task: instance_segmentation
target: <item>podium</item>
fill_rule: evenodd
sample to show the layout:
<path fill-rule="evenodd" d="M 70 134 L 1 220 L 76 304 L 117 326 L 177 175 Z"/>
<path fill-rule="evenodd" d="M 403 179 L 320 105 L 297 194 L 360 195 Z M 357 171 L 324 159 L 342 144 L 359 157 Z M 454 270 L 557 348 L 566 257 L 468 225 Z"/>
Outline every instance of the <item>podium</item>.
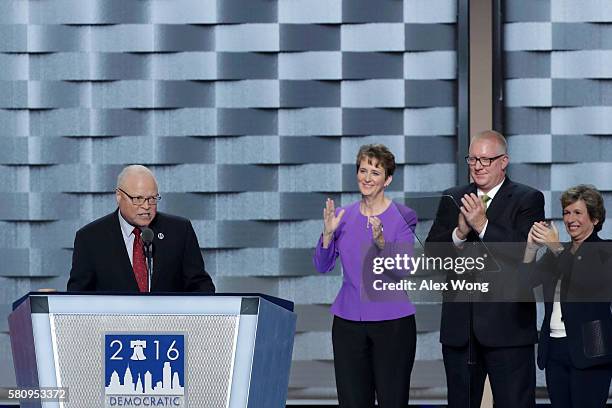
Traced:
<path fill-rule="evenodd" d="M 21 407 L 69 408 L 122 407 L 270 408 L 285 407 L 296 320 L 292 302 L 268 296 L 256 294 L 134 294 L 36 293 L 32 292 L 16 302 L 9 317 L 10 336 L 18 388 L 43 389 L 51 387 L 67 391 L 67 399 L 22 401 Z"/>

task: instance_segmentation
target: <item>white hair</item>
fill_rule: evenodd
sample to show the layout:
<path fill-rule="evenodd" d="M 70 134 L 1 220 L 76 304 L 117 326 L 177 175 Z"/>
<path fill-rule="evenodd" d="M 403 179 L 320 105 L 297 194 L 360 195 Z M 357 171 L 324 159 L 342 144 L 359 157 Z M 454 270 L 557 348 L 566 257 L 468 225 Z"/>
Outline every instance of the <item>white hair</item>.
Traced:
<path fill-rule="evenodd" d="M 140 165 L 129 165 L 122 169 L 117 178 L 117 188 L 121 187 L 127 176 L 133 174 L 145 174 L 151 176 L 157 185 L 156 178 L 151 170 L 144 166 Z"/>

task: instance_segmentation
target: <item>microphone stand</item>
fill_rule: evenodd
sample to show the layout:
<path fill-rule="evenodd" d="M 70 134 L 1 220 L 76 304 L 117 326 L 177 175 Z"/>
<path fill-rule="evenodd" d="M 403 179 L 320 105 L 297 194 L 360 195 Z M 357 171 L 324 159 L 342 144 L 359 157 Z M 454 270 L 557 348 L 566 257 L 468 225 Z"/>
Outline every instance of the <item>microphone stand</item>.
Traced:
<path fill-rule="evenodd" d="M 471 388 L 473 380 L 473 372 L 475 368 L 476 364 L 474 353 L 474 348 L 475 346 L 473 336 L 473 303 L 470 298 L 469 305 L 469 317 L 468 326 L 469 330 L 468 337 L 468 359 L 467 363 L 468 367 L 468 407 L 471 408 L 472 406 L 472 392 Z"/>
<path fill-rule="evenodd" d="M 145 227 L 142 231 L 142 237 L 143 249 L 146 260 L 147 268 L 148 291 L 150 294 L 152 284 L 153 262 L 153 245 L 154 233 L 152 229 Z"/>
<path fill-rule="evenodd" d="M 143 243 L 144 248 L 144 252 L 146 260 L 147 267 L 148 287 L 148 291 L 150 294 L 151 290 L 152 278 L 153 266 L 152 247 L 152 243 L 146 243 L 148 244 Z"/>

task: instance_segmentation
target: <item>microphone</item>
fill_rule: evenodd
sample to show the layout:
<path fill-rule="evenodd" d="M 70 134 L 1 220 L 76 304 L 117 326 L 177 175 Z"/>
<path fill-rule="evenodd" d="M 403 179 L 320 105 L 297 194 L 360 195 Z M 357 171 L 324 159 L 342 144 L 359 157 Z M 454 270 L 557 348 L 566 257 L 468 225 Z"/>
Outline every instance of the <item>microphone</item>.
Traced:
<path fill-rule="evenodd" d="M 141 240 L 142 238 L 144 244 L 147 245 L 151 245 L 154 237 L 154 233 L 152 229 L 146 227 L 141 230 Z"/>
<path fill-rule="evenodd" d="M 153 230 L 147 227 L 146 227 L 141 230 L 141 238 L 143 242 L 144 252 L 146 259 L 147 263 L 148 277 L 148 291 L 151 292 L 152 272 L 153 263 L 152 254 L 152 244 L 154 236 Z"/>

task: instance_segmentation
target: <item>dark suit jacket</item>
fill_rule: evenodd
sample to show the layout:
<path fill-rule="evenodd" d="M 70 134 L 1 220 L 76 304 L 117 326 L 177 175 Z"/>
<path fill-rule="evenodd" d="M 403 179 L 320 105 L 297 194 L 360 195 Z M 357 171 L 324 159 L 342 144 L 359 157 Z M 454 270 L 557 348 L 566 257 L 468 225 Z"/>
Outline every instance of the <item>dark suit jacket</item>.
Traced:
<path fill-rule="evenodd" d="M 118 217 L 118 209 L 116 211 L 90 223 L 76 232 L 71 272 L 67 287 L 67 291 L 107 291 L 138 292 L 138 286 L 123 238 Z M 206 271 L 196 235 L 189 220 L 179 217 L 158 212 L 150 227 L 155 233 L 153 244 L 153 268 L 151 292 L 185 292 L 192 291 L 214 293 L 215 287 L 211 278 Z"/>
<path fill-rule="evenodd" d="M 442 306 L 442 316 L 440 334 L 440 341 L 446 345 L 458 347 L 467 345 L 470 331 L 469 324 L 470 311 L 473 315 L 473 333 L 481 344 L 492 347 L 506 347 L 533 344 L 537 341 L 536 316 L 535 302 L 513 303 L 490 302 L 460 303 L 444 302 Z M 544 198 L 541 192 L 525 185 L 513 182 L 507 177 L 487 209 L 488 224 L 483 240 L 491 249 L 495 243 L 524 243 L 533 222 L 544 220 Z M 427 238 L 427 242 L 450 242 L 449 251 L 455 251 L 452 241 L 452 233 L 457 225 L 459 210 L 450 199 L 442 199 L 440 203 L 434 223 Z M 509 250 L 507 245 L 501 244 L 498 251 L 493 253 L 504 275 L 515 273 L 523 254 L 521 250 Z M 477 189 L 474 184 L 447 189 L 443 194 L 452 196 L 459 205 L 464 194 L 476 193 Z M 479 242 L 477 234 L 472 231 L 468 236 L 468 242 Z"/>
<path fill-rule="evenodd" d="M 612 258 L 611 243 L 602 240 L 593 232 L 573 255 L 569 249 L 570 244 L 564 245 L 567 249 L 557 257 L 548 251 L 537 263 L 528 264 L 528 272 L 533 279 L 542 284 L 545 300 L 545 314 L 540 334 L 538 349 L 538 366 L 543 370 L 547 365 L 550 336 L 550 324 L 555 290 L 558 280 L 561 279 L 561 314 L 565 326 L 571 361 L 575 367 L 581 369 L 598 365 L 612 363 L 612 314 L 610 301 L 604 302 L 587 302 L 591 300 L 611 299 L 610 292 L 612 288 Z"/>

